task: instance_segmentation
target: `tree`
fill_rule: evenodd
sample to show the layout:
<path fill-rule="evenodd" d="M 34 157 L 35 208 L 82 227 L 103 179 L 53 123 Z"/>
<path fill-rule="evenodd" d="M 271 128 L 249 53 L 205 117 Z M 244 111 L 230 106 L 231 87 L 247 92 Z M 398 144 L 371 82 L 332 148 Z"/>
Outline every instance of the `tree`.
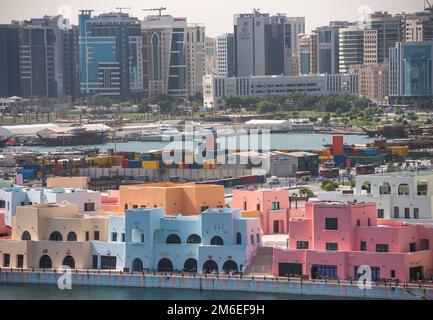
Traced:
<path fill-rule="evenodd" d="M 261 114 L 268 113 L 272 113 L 277 111 L 278 109 L 277 103 L 276 105 L 275 103 L 268 101 L 262 101 L 258 103 L 257 104 L 256 109 L 257 107 L 257 112 Z"/>
<path fill-rule="evenodd" d="M 315 198 L 315 195 L 311 189 L 304 187 L 302 188 L 300 188 L 299 193 L 302 197 L 306 197 L 307 199 L 314 198 Z"/>
<path fill-rule="evenodd" d="M 339 184 L 333 180 L 331 179 L 326 179 L 322 182 L 321 187 L 321 189 L 325 191 L 335 191 L 339 186 Z"/>

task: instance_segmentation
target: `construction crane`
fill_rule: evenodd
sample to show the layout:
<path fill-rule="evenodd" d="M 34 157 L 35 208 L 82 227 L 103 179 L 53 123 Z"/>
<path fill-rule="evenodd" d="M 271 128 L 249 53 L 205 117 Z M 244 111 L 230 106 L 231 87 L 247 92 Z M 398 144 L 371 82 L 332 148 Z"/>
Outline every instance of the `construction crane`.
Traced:
<path fill-rule="evenodd" d="M 433 5 L 431 1 L 432 0 L 425 0 L 424 3 L 424 7 L 425 11 L 428 11 L 433 12 Z"/>
<path fill-rule="evenodd" d="M 131 7 L 116 7 L 116 11 L 117 10 L 121 13 L 123 13 L 122 9 L 123 10 L 131 10 Z"/>
<path fill-rule="evenodd" d="M 162 16 L 162 11 L 164 11 L 168 9 L 164 7 L 159 7 L 161 8 L 154 8 L 142 9 L 142 11 L 157 11 L 159 12 L 159 16 Z"/>

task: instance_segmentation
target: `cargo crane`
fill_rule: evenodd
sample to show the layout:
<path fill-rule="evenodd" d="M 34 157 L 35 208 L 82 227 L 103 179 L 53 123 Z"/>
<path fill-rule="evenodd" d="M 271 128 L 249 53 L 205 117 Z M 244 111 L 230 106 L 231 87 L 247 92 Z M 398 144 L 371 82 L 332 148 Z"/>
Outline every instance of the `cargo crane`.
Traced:
<path fill-rule="evenodd" d="M 117 10 L 121 13 L 123 13 L 123 10 L 131 10 L 131 7 L 116 7 L 116 11 Z"/>
<path fill-rule="evenodd" d="M 161 8 L 151 8 L 143 9 L 141 10 L 146 12 L 149 11 L 157 11 L 159 12 L 159 16 L 162 16 L 162 11 L 166 11 L 168 9 L 164 7 L 159 7 Z"/>
<path fill-rule="evenodd" d="M 429 11 L 433 13 L 433 4 L 431 0 L 425 0 L 424 3 L 424 9 L 425 11 Z"/>

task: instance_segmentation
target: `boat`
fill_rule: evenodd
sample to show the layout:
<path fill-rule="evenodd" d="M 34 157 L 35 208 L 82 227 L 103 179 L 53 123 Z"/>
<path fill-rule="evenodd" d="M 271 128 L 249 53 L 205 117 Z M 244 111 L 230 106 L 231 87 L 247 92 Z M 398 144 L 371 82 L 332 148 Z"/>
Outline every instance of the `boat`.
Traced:
<path fill-rule="evenodd" d="M 376 137 L 381 136 L 387 138 L 404 138 L 408 136 L 408 132 L 406 131 L 406 127 L 403 125 L 397 125 L 390 124 L 386 125 L 382 125 L 375 128 L 369 128 L 361 127 L 364 132 L 370 137 Z"/>
<path fill-rule="evenodd" d="M 40 140 L 47 146 L 69 146 L 88 145 L 92 145 L 103 144 L 107 136 L 107 132 L 103 130 L 89 129 L 79 125 L 73 127 L 67 128 L 60 128 L 59 130 L 49 129 L 42 130 L 36 133 Z"/>
<path fill-rule="evenodd" d="M 176 128 L 172 126 L 165 125 L 161 125 L 155 130 L 156 129 L 151 129 L 143 130 L 139 133 L 138 140 L 141 141 L 151 141 L 155 142 L 170 141 L 178 140 L 182 137 L 182 133 Z"/>
<path fill-rule="evenodd" d="M 10 136 L 8 137 L 0 137 L 0 147 L 5 147 L 9 141 L 12 137 Z"/>

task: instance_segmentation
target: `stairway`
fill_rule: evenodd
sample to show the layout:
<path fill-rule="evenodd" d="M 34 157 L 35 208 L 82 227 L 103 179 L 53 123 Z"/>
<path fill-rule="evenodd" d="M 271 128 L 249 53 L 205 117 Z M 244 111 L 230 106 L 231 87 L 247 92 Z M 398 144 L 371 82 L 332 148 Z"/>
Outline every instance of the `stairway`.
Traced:
<path fill-rule="evenodd" d="M 250 264 L 246 268 L 244 274 L 247 275 L 272 275 L 273 257 L 273 247 L 261 247 L 253 258 Z"/>

